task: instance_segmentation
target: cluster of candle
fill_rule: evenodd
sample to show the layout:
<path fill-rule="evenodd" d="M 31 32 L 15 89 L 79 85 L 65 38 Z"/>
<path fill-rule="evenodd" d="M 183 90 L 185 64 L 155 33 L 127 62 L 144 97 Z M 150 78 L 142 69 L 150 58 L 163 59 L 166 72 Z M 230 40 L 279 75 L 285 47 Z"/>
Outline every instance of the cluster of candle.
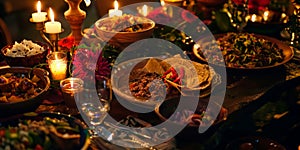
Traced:
<path fill-rule="evenodd" d="M 49 8 L 49 12 L 51 21 L 49 21 L 45 23 L 45 32 L 48 33 L 54 34 L 56 33 L 60 33 L 62 31 L 61 24 L 60 22 L 54 20 L 54 13 L 51 8 Z M 37 3 L 37 12 L 33 13 L 32 14 L 32 21 L 35 22 L 44 22 L 48 19 L 46 17 L 47 13 L 45 12 L 41 12 L 41 3 L 39 0 Z"/>
<path fill-rule="evenodd" d="M 272 16 L 271 17 L 271 12 L 269 10 L 265 10 L 267 11 L 264 11 L 262 15 L 257 14 L 253 14 L 248 16 L 248 20 L 249 18 L 251 22 L 266 22 L 270 21 Z"/>

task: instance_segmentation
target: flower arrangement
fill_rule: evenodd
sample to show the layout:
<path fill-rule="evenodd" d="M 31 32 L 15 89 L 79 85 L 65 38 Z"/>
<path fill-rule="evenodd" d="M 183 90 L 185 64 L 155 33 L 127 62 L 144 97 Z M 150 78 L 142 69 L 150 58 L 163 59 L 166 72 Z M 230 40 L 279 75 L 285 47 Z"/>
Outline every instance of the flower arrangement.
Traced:
<path fill-rule="evenodd" d="M 59 41 L 58 44 L 60 46 L 61 50 L 66 51 L 69 55 L 69 62 L 70 60 L 69 67 L 70 75 L 76 77 L 80 78 L 86 81 L 87 80 L 92 80 L 94 75 L 95 75 L 96 80 L 101 78 L 101 76 L 106 76 L 106 77 L 110 75 L 110 63 L 104 58 L 102 54 L 101 43 L 94 44 L 96 43 L 94 42 L 91 43 L 87 42 L 83 42 L 78 45 L 75 42 L 75 41 L 74 37 L 70 36 L 65 38 L 64 38 Z"/>

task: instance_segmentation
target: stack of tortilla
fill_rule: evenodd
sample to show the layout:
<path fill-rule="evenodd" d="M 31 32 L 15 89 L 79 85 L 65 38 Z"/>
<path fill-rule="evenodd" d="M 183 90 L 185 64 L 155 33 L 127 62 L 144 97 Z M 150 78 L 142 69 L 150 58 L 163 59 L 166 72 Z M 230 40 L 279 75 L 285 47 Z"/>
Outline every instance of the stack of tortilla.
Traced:
<path fill-rule="evenodd" d="M 163 74 L 169 69 L 172 67 L 176 70 L 177 74 L 181 68 L 182 69 L 184 70 L 184 76 L 182 79 L 182 85 L 177 83 L 175 83 L 170 80 L 166 80 L 169 84 L 179 90 L 180 93 L 184 95 L 191 95 L 192 91 L 199 91 L 200 89 L 200 97 L 204 97 L 209 95 L 211 90 L 211 86 L 213 82 L 215 86 L 216 84 L 214 83 L 220 82 L 220 81 L 217 74 L 216 73 L 213 68 L 209 67 L 209 65 L 207 64 L 203 64 L 199 63 L 186 59 L 183 58 L 177 55 L 176 56 L 162 60 L 156 59 L 157 58 L 152 58 L 148 59 L 146 63 L 144 64 L 142 68 L 139 68 L 139 71 L 154 72 L 158 73 L 159 74 Z M 193 92 L 196 93 L 198 92 Z"/>

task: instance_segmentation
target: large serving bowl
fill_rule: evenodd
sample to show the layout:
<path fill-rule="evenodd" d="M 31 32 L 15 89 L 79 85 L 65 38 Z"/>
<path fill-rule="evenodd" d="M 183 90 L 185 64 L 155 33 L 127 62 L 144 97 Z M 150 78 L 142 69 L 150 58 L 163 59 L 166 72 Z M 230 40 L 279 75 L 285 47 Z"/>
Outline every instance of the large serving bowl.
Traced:
<path fill-rule="evenodd" d="M 225 63 L 226 68 L 230 69 L 239 70 L 255 70 L 268 69 L 272 68 L 277 67 L 286 63 L 292 59 L 294 55 L 293 49 L 286 44 L 282 42 L 275 38 L 267 36 L 250 33 L 238 33 L 228 32 L 230 33 L 218 34 L 214 35 L 216 40 L 211 41 L 207 41 L 203 40 L 202 45 L 196 44 L 193 49 L 193 53 L 197 58 L 197 60 L 203 62 L 208 61 L 217 66 L 221 66 Z M 217 55 L 218 52 L 222 52 L 222 57 Z M 204 48 L 204 51 L 200 50 Z M 206 54 L 204 57 L 204 52 Z M 245 42 L 241 41 L 245 40 Z"/>
<path fill-rule="evenodd" d="M 33 111 L 39 106 L 42 101 L 42 99 L 43 95 L 47 92 L 50 86 L 50 80 L 48 76 L 48 72 L 42 69 L 37 68 L 33 69 L 32 68 L 16 67 L 12 67 L 14 68 L 10 68 L 0 69 L 0 74 L 1 76 L 7 74 L 12 74 L 19 77 L 28 77 L 26 78 L 31 79 L 35 78 L 39 80 L 36 83 L 38 88 L 40 89 L 38 93 L 33 96 L 32 96 L 21 101 L 11 102 L 4 102 L 0 103 L 0 108 L 1 112 L 0 113 L 0 117 L 5 116 L 22 113 L 26 112 Z M 1 83 L 1 88 L 3 88 L 7 85 Z"/>
<path fill-rule="evenodd" d="M 39 52 L 33 55 L 25 56 L 13 56 L 9 54 L 9 50 L 13 47 L 14 44 L 11 44 L 6 46 L 1 49 L 1 53 L 4 57 L 4 59 L 9 66 L 17 66 L 28 67 L 32 67 L 41 63 L 45 63 L 46 61 L 46 57 L 50 49 L 50 48 L 47 44 L 40 42 L 33 42 L 35 43 L 42 47 L 44 50 L 43 52 Z"/>
<path fill-rule="evenodd" d="M 124 48 L 133 43 L 137 41 L 151 37 L 155 26 L 155 22 L 147 18 L 135 16 L 127 15 L 123 16 L 118 16 L 99 19 L 95 24 L 95 31 L 97 35 L 99 38 L 112 44 L 119 47 Z M 133 25 L 140 25 L 143 27 L 139 30 L 135 31 L 130 30 L 124 31 L 120 31 L 129 28 Z M 134 22 L 135 23 L 129 24 L 128 25 L 129 20 L 128 18 L 133 18 Z M 114 28 L 114 26 L 118 26 L 123 23 L 125 25 L 119 28 Z M 112 27 L 110 29 L 106 28 L 108 27 Z"/>
<path fill-rule="evenodd" d="M 0 141 L 1 141 L 0 149 L 4 147 L 9 147 L 12 149 L 19 149 L 18 146 L 23 145 L 25 149 L 42 149 L 46 150 L 73 149 L 87 149 L 89 142 L 89 133 L 86 126 L 83 122 L 78 119 L 65 114 L 57 113 L 25 113 L 25 114 L 13 116 L 5 120 L 1 120 L 1 131 L 7 135 L 1 137 Z M 27 142 L 26 139 L 30 139 Z M 11 135 L 15 135 L 14 137 Z"/>

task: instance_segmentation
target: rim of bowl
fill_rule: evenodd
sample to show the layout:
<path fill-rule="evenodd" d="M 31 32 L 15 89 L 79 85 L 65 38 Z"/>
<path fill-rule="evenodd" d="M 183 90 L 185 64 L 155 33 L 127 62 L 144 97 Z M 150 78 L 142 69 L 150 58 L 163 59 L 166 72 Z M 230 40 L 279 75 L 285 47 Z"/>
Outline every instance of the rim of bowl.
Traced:
<path fill-rule="evenodd" d="M 96 21 L 95 25 L 96 29 L 102 31 L 111 33 L 122 34 L 129 34 L 140 33 L 148 31 L 154 29 L 155 25 L 155 22 L 152 20 L 148 18 L 144 17 L 137 16 L 133 16 L 133 17 L 142 18 L 148 21 L 149 22 L 144 22 L 147 23 L 151 24 L 152 25 L 148 28 L 144 29 L 140 31 L 134 32 L 125 32 L 113 31 L 103 30 L 99 28 L 98 24 L 102 21 L 109 19 L 110 19 L 109 17 L 100 19 Z"/>

